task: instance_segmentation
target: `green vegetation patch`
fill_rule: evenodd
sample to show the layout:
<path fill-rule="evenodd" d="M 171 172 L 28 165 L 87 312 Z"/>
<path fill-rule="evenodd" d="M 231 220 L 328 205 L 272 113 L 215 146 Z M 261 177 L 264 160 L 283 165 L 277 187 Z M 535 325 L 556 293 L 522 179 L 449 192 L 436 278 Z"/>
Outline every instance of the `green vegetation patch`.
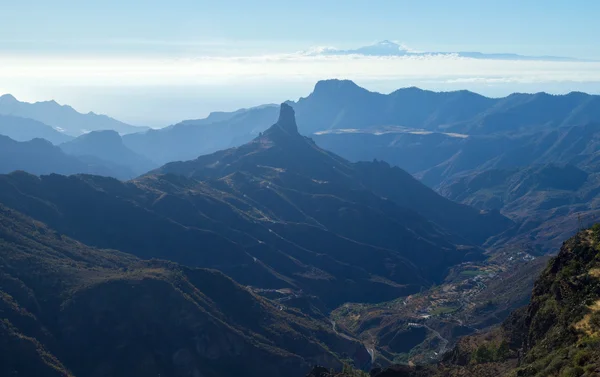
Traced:
<path fill-rule="evenodd" d="M 430 312 L 432 316 L 433 315 L 436 316 L 438 315 L 449 314 L 456 312 L 459 308 L 458 307 L 448 306 L 441 306 L 437 307 Z"/>

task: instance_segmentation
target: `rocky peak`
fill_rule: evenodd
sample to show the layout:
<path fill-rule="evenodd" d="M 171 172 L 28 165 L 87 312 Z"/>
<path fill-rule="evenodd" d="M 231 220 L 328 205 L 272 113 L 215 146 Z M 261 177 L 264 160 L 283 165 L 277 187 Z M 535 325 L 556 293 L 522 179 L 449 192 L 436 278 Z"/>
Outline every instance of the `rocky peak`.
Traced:
<path fill-rule="evenodd" d="M 278 126 L 288 132 L 293 133 L 298 133 L 298 130 L 295 117 L 295 111 L 290 105 L 286 103 L 282 103 L 280 107 L 280 112 L 279 117 L 277 123 Z"/>
<path fill-rule="evenodd" d="M 266 139 L 276 143 L 288 143 L 305 139 L 299 134 L 295 116 L 295 112 L 291 105 L 287 103 L 282 103 L 280 106 L 280 113 L 277 122 L 264 132 L 258 139 Z"/>

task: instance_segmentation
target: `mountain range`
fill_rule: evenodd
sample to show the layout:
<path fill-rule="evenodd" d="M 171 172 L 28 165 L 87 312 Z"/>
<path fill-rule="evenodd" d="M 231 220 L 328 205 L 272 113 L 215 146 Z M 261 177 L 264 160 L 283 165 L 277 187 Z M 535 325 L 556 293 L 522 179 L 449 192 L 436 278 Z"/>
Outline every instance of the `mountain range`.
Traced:
<path fill-rule="evenodd" d="M 562 201 L 546 201 L 544 213 L 535 223 L 531 222 L 532 216 L 520 216 L 505 206 L 479 206 L 480 200 L 462 195 L 455 196 L 449 187 L 466 177 L 489 171 L 523 169 L 550 164 L 573 166 L 593 177 L 597 168 L 597 143 L 600 120 L 598 96 L 575 92 L 566 95 L 532 94 L 515 94 L 502 98 L 488 98 L 468 91 L 434 92 L 413 88 L 400 89 L 389 94 L 371 92 L 347 80 L 327 80 L 318 82 L 310 95 L 295 102 L 288 102 L 296 111 L 299 132 L 312 138 L 317 145 L 353 162 L 378 160 L 403 169 L 442 194 L 478 208 L 498 210 L 520 225 L 497 240 L 502 243 L 513 242 L 531 249 L 553 250 L 565 237 L 574 233 L 582 216 L 588 224 L 596 216 L 593 202 L 586 207 L 579 205 L 577 199 Z M 278 108 L 272 104 L 230 112 L 216 112 L 203 119 L 186 121 L 158 130 L 149 130 L 122 136 L 120 141 L 115 133 L 93 133 L 78 140 L 60 143 L 61 149 L 85 163 L 83 168 L 57 170 L 53 172 L 97 173 L 88 166 L 102 166 L 101 174 L 124 179 L 130 179 L 168 162 L 193 160 L 199 156 L 242 145 L 256 138 L 278 119 Z M 524 214 L 537 212 L 535 201 L 519 200 L 520 212 Z M 42 131 L 25 131 L 36 127 L 11 127 L 26 133 L 11 134 L 24 140 Z M 48 172 L 46 168 L 23 167 L 13 164 L 14 168 Z M 587 185 L 588 197 L 594 193 L 592 182 Z"/>
<path fill-rule="evenodd" d="M 59 376 L 93 375 L 142 376 L 151 371 L 173 376 L 238 374 L 303 376 L 316 363 L 338 370 L 348 359 L 354 365 L 368 369 L 374 358 L 372 350 L 328 321 L 327 312 L 347 301 L 378 302 L 413 293 L 443 280 L 452 265 L 484 259 L 481 242 L 510 228 L 513 223 L 496 212 L 483 212 L 441 197 L 403 171 L 383 163 L 352 163 L 324 150 L 298 132 L 293 108 L 284 102 L 277 122 L 250 143 L 185 162 L 171 163 L 129 182 L 92 175 L 32 175 L 22 171 L 0 176 L 0 270 L 3 323 L 2 355 L 9 359 L 0 368 L 7 373 Z M 116 134 L 104 133 L 90 136 L 118 140 Z M 38 139 L 27 143 L 40 142 L 61 153 L 59 148 Z"/>
<path fill-rule="evenodd" d="M 480 201 L 469 197 L 453 195 L 448 187 L 468 176 L 489 171 L 522 169 L 550 164 L 571 165 L 593 176 L 597 163 L 598 124 L 600 124 L 599 97 L 582 93 L 571 93 L 566 95 L 532 94 L 515 94 L 502 98 L 489 98 L 467 91 L 437 93 L 414 88 L 405 88 L 386 94 L 371 92 L 347 80 L 326 80 L 318 82 L 310 95 L 290 104 L 295 108 L 299 132 L 312 138 L 317 145 L 353 162 L 379 160 L 404 169 L 422 182 L 454 200 L 473 205 Z M 87 166 L 102 166 L 101 174 L 128 180 L 158 166 L 174 161 L 186 161 L 221 150 L 242 145 L 256 138 L 278 119 L 278 108 L 272 104 L 231 112 L 216 112 L 204 119 L 184 121 L 163 129 L 145 131 L 122 136 L 120 141 L 115 133 L 94 133 L 60 145 L 63 150 L 85 163 L 83 168 L 57 170 L 53 172 L 96 173 Z M 504 206 L 480 206 L 478 208 L 499 210 L 514 221 L 527 223 L 501 238 L 501 242 L 512 241 L 548 251 L 577 229 L 577 217 L 586 217 L 588 224 L 595 215 L 593 204 L 585 209 L 574 200 L 565 202 L 546 201 L 546 212 L 535 225 Z M 23 140 L 37 135 L 51 137 L 57 132 L 49 128 L 36 131 L 41 125 L 18 117 L 28 125 L 11 127 L 24 132 L 5 132 Z M 533 201 L 520 200 L 520 213 L 537 212 Z M 17 169 L 30 168 L 33 173 L 48 170 L 12 165 Z M 563 226 L 551 228 L 550 221 Z"/>
<path fill-rule="evenodd" d="M 300 133 L 311 137 L 317 145 L 352 161 L 381 160 L 404 169 L 443 194 L 450 192 L 445 188 L 463 176 L 495 169 L 521 169 L 546 164 L 571 165 L 590 174 L 595 173 L 600 119 L 600 97 L 581 93 L 563 95 L 535 94 L 515 94 L 502 98 L 488 98 L 466 91 L 436 93 L 415 88 L 400 89 L 387 95 L 371 92 L 345 80 L 328 80 L 317 83 L 313 92 L 308 97 L 289 103 L 295 107 Z M 159 163 L 188 159 L 217 150 L 239 145 L 252 139 L 265 130 L 277 116 L 274 107 L 266 106 L 195 121 L 186 121 L 166 129 L 125 136 L 124 143 L 138 153 L 155 159 Z M 575 202 L 568 207 L 550 202 L 543 220 L 551 220 L 564 226 L 554 228 L 540 218 L 537 226 L 521 226 L 518 234 L 512 233 L 518 243 L 529 242 L 548 251 L 577 230 L 577 216 L 592 218 L 594 206 L 585 210 Z M 522 201 L 521 213 L 534 213 L 535 207 L 529 207 L 531 202 Z M 471 200 L 450 197 L 468 204 Z M 524 221 L 524 217 L 514 216 L 515 221 Z M 514 215 L 508 211 L 503 213 L 510 217 Z"/>
<path fill-rule="evenodd" d="M 580 342 L 594 336 L 598 229 L 587 231 L 568 242 L 537 283 L 527 315 L 518 310 L 494 331 L 483 331 L 529 299 L 529 288 L 544 262 L 540 256 L 595 219 L 598 188 L 595 96 L 576 93 L 563 96 L 517 95 L 495 100 L 467 92 L 435 93 L 408 87 L 387 95 L 369 92 L 348 81 L 320 81 L 311 95 L 296 101 L 217 114 L 164 128 L 122 136 L 115 130 L 94 131 L 61 141 L 63 133 L 32 119 L 6 115 L 5 132 L 21 140 L 0 136 L 0 173 L 0 199 L 0 325 L 3 374 L 58 376 L 96 375 L 139 376 L 157 372 L 173 376 L 238 374 L 303 376 L 316 364 L 335 369 L 389 364 L 411 354 L 414 361 L 439 349 L 439 357 L 462 335 L 480 332 L 459 342 L 439 365 L 422 368 L 397 367 L 374 371 L 375 375 L 470 376 L 492 374 L 544 375 L 574 369 L 583 376 L 585 362 L 553 364 L 551 372 L 542 353 L 549 341 L 558 351 L 557 360 L 594 358 L 593 344 Z M 54 143 L 33 137 L 43 131 Z"/>
<path fill-rule="evenodd" d="M 465 260 L 482 258 L 479 243 L 512 227 L 512 222 L 496 212 L 485 213 L 443 198 L 401 170 L 382 163 L 352 164 L 317 147 L 313 142 L 297 133 L 292 109 L 284 103 L 280 120 L 261 136 L 241 147 L 216 153 L 188 162 L 172 163 L 135 180 L 124 183 L 111 179 L 89 176 L 43 176 L 38 178 L 20 173 L 4 176 L 1 184 L 0 201 L 90 245 L 129 252 L 144 258 L 159 257 L 193 266 L 217 268 L 241 283 L 266 288 L 287 288 L 306 291 L 319 297 L 330 308 L 344 300 L 374 301 L 414 291 L 442 279 L 449 265 Z M 383 176 L 392 180 L 384 183 Z"/>
<path fill-rule="evenodd" d="M 434 92 L 413 88 L 400 89 L 387 95 L 366 90 L 347 80 L 327 80 L 318 82 L 310 95 L 295 102 L 290 102 L 296 110 L 300 134 L 312 136 L 319 145 L 352 160 L 379 158 L 406 169 L 413 174 L 434 168 L 450 159 L 463 148 L 487 148 L 489 143 L 496 145 L 489 153 L 504 148 L 517 148 L 538 135 L 562 132 L 565 127 L 584 126 L 600 122 L 599 97 L 582 93 L 571 93 L 567 95 L 531 94 L 515 94 L 502 98 L 488 98 L 468 91 L 446 92 Z M 219 113 L 200 120 L 188 120 L 164 129 L 150 131 L 124 136 L 124 143 L 131 149 L 161 164 L 173 161 L 192 159 L 200 155 L 243 144 L 267 129 L 277 118 L 277 108 L 272 106 L 262 106 L 229 113 Z M 419 153 L 423 155 L 430 154 L 432 149 L 436 148 L 429 164 L 416 165 L 422 157 L 403 162 L 406 153 L 400 148 L 417 142 L 425 144 Z M 352 143 L 352 148 L 344 148 L 348 143 Z M 431 178 L 433 186 L 439 181 Z M 439 143 L 444 147 L 438 152 Z"/>
<path fill-rule="evenodd" d="M 142 131 L 148 128 L 133 126 L 119 121 L 104 115 L 99 115 L 91 112 L 86 114 L 79 113 L 71 107 L 66 105 L 60 105 L 54 101 L 48 101 L 32 103 L 22 102 L 18 101 L 15 97 L 9 94 L 0 96 L 0 115 L 6 115 L 17 117 L 32 119 L 45 124 L 69 136 L 77 136 L 91 131 L 106 130 L 114 130 L 122 134 Z"/>
<path fill-rule="evenodd" d="M 72 139 L 72 137 L 64 133 L 60 132 L 45 124 L 29 118 L 24 118 L 7 115 L 0 115 L 0 135 L 7 136 L 14 140 L 22 142 L 32 140 L 38 138 L 44 139 L 56 145 L 66 142 Z"/>

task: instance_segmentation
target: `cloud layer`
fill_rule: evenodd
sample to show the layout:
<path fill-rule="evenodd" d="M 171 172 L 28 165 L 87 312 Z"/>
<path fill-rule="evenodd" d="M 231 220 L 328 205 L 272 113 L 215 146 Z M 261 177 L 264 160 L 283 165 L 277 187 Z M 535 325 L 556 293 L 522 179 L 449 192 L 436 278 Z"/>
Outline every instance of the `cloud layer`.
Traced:
<path fill-rule="evenodd" d="M 401 87 L 414 86 L 434 90 L 450 90 L 467 89 L 491 96 L 500 96 L 515 92 L 537 92 L 564 93 L 576 90 L 600 94 L 600 62 L 588 61 L 503 60 L 470 58 L 452 54 L 433 54 L 377 55 L 314 53 L 297 53 L 231 57 L 206 56 L 197 58 L 170 58 L 161 56 L 129 57 L 120 55 L 76 56 L 0 55 L 0 93 L 12 93 L 20 99 L 31 101 L 53 99 L 70 104 L 82 111 L 94 110 L 141 124 L 162 125 L 187 118 L 201 117 L 214 110 L 227 110 L 297 98 L 308 94 L 316 81 L 329 78 L 351 79 L 370 90 L 389 92 Z"/>
<path fill-rule="evenodd" d="M 579 83 L 600 81 L 600 62 L 513 61 L 487 60 L 448 55 L 373 56 L 343 55 L 307 56 L 296 54 L 253 57 L 211 57 L 182 59 L 101 57 L 97 58 L 29 57 L 0 57 L 0 78 L 4 86 L 17 85 L 28 85 L 42 81 L 49 84 L 96 86 L 117 85 L 137 86 L 174 85 L 196 85 L 226 83 L 233 81 L 278 80 L 306 80 L 313 81 L 323 78 L 347 78 L 357 80 L 411 80 L 416 85 L 436 82 L 445 83 L 525 83 L 566 82 Z"/>
<path fill-rule="evenodd" d="M 476 59 L 496 60 L 527 61 L 581 61 L 581 59 L 567 57 L 547 56 L 530 56 L 511 53 L 488 53 L 459 51 L 455 52 L 425 52 L 412 49 L 402 43 L 386 40 L 354 49 L 341 49 L 333 47 L 320 47 L 307 50 L 303 54 L 309 56 L 341 56 L 348 55 L 369 56 L 388 57 L 392 56 L 397 57 L 414 57 L 447 55 L 456 57 Z"/>

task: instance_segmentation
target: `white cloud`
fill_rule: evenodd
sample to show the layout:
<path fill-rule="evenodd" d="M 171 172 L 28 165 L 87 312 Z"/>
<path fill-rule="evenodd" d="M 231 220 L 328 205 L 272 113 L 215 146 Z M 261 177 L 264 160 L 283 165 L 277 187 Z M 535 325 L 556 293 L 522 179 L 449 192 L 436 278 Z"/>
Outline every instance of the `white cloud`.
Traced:
<path fill-rule="evenodd" d="M 36 57 L 26 56 L 0 57 L 0 78 L 6 87 L 18 84 L 26 85 L 42 81 L 49 84 L 93 86 L 122 85 L 132 86 L 181 85 L 193 85 L 227 83 L 238 80 L 314 80 L 337 77 L 358 80 L 413 80 L 417 86 L 419 82 L 434 81 L 452 83 L 526 83 L 549 82 L 600 82 L 600 62 L 502 61 L 474 59 L 451 55 L 390 56 L 386 57 L 353 55 L 311 56 L 288 54 L 251 57 L 210 57 L 179 59 L 149 58 L 91 58 Z"/>

